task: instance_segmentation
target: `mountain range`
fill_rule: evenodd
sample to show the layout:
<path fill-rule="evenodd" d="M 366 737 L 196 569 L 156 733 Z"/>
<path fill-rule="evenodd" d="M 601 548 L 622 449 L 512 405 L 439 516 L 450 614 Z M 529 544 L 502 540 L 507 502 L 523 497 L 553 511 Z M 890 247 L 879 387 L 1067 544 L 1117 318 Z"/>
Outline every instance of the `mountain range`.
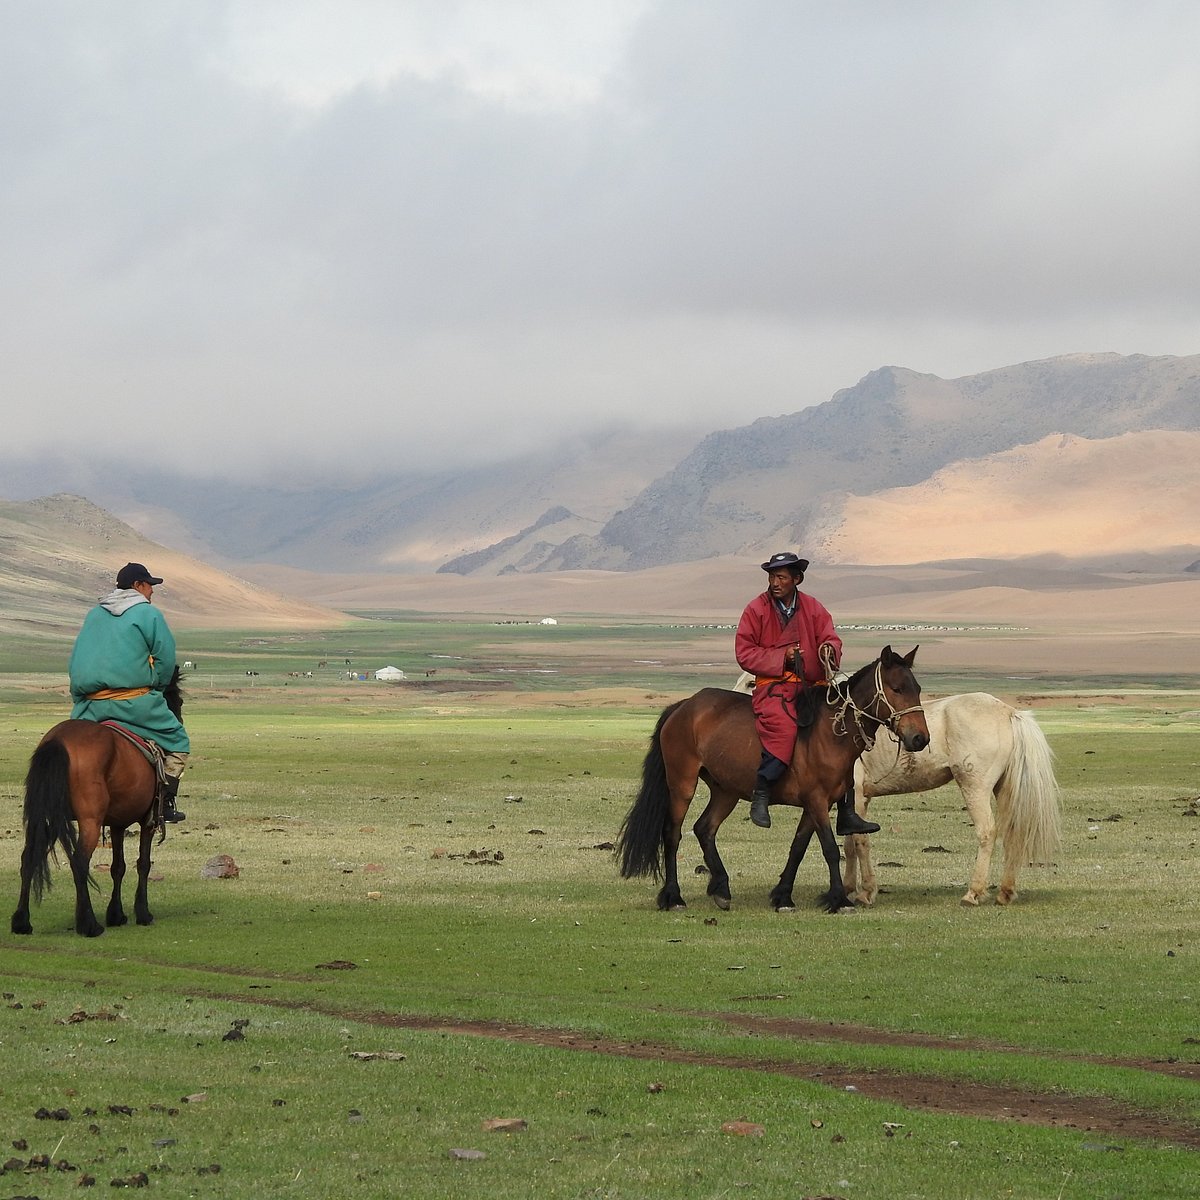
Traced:
<path fill-rule="evenodd" d="M 24 464 L 24 475 L 0 461 L 8 493 L 35 485 L 87 496 L 147 538 L 230 570 L 269 565 L 321 573 L 455 574 L 475 578 L 580 570 L 626 571 L 726 557 L 752 557 L 791 547 L 830 564 L 906 564 L 1050 554 L 1183 571 L 1200 556 L 1200 358 L 1073 354 L 949 380 L 891 365 L 875 371 L 820 405 L 717 432 L 686 430 L 665 436 L 618 429 L 470 470 L 406 465 L 332 483 L 296 478 L 284 484 L 93 464 Z"/>

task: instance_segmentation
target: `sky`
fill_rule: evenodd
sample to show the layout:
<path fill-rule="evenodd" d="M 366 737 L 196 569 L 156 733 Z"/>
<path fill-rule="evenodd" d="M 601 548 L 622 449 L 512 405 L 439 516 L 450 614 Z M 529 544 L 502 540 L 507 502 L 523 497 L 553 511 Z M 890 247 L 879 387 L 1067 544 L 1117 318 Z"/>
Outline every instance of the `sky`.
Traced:
<path fill-rule="evenodd" d="M 607 427 L 722 429 L 818 404 L 880 366 L 897 365 L 950 378 L 1063 353 L 1200 353 L 1200 4 L 1176 0 L 416 0 L 0 0 L 0 458 L 118 454 L 203 472 L 351 472 L 390 467 L 473 465 Z"/>

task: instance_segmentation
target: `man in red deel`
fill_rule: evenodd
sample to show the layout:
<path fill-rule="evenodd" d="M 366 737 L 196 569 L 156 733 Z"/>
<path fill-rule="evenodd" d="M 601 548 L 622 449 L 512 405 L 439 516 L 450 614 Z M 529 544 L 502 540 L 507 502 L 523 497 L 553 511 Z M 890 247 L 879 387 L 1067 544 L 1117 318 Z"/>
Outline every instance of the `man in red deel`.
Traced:
<path fill-rule="evenodd" d="M 810 562 L 790 552 L 780 552 L 760 565 L 768 574 L 767 590 L 752 600 L 741 615 L 735 638 L 735 655 L 740 668 L 756 676 L 752 703 L 762 754 L 751 801 L 751 819 L 758 827 L 771 827 L 769 807 L 772 785 L 785 773 L 792 758 L 797 735 L 796 702 L 801 690 L 826 680 L 840 667 L 842 643 L 827 609 L 813 597 L 798 590 Z M 878 833 L 879 826 L 860 817 L 854 810 L 853 787 L 838 800 L 837 835 Z"/>

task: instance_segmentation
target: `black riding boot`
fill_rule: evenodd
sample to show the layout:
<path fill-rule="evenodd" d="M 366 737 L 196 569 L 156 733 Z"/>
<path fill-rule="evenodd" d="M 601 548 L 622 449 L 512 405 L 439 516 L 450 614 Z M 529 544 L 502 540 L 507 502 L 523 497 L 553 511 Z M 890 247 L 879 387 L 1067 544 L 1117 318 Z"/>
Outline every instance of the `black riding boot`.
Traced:
<path fill-rule="evenodd" d="M 837 810 L 836 835 L 841 836 L 863 834 L 870 834 L 879 832 L 880 826 L 876 823 L 865 820 L 857 814 L 854 805 L 855 792 L 853 786 L 837 801 Z"/>
<path fill-rule="evenodd" d="M 750 798 L 751 806 L 750 816 L 753 823 L 757 826 L 764 828 L 771 828 L 771 818 L 769 812 L 770 795 L 769 790 L 769 784 L 763 782 L 759 777 Z"/>
<path fill-rule="evenodd" d="M 750 797 L 751 807 L 751 820 L 757 826 L 768 829 L 771 825 L 769 809 L 771 786 L 782 777 L 787 770 L 788 764 L 764 749 L 761 754 L 755 785 Z"/>
<path fill-rule="evenodd" d="M 176 799 L 180 781 L 179 777 L 167 777 L 163 793 L 162 810 L 162 818 L 165 823 L 176 823 L 186 819 L 186 814 L 178 810 L 176 803 Z"/>

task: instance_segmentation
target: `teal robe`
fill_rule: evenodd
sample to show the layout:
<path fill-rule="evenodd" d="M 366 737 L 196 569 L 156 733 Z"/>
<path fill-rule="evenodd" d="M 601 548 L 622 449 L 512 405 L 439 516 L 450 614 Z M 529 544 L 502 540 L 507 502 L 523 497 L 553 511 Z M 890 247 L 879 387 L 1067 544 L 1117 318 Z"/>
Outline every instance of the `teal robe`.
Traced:
<path fill-rule="evenodd" d="M 74 703 L 71 718 L 95 721 L 114 720 L 161 747 L 166 752 L 189 753 L 190 741 L 182 723 L 168 708 L 162 691 L 171 680 L 176 664 L 176 643 L 163 614 L 134 589 L 119 589 L 107 595 L 87 614 L 74 645 L 69 662 L 70 687 Z M 89 695 L 105 689 L 134 689 L 145 687 L 151 690 L 131 699 L 88 700 Z"/>

